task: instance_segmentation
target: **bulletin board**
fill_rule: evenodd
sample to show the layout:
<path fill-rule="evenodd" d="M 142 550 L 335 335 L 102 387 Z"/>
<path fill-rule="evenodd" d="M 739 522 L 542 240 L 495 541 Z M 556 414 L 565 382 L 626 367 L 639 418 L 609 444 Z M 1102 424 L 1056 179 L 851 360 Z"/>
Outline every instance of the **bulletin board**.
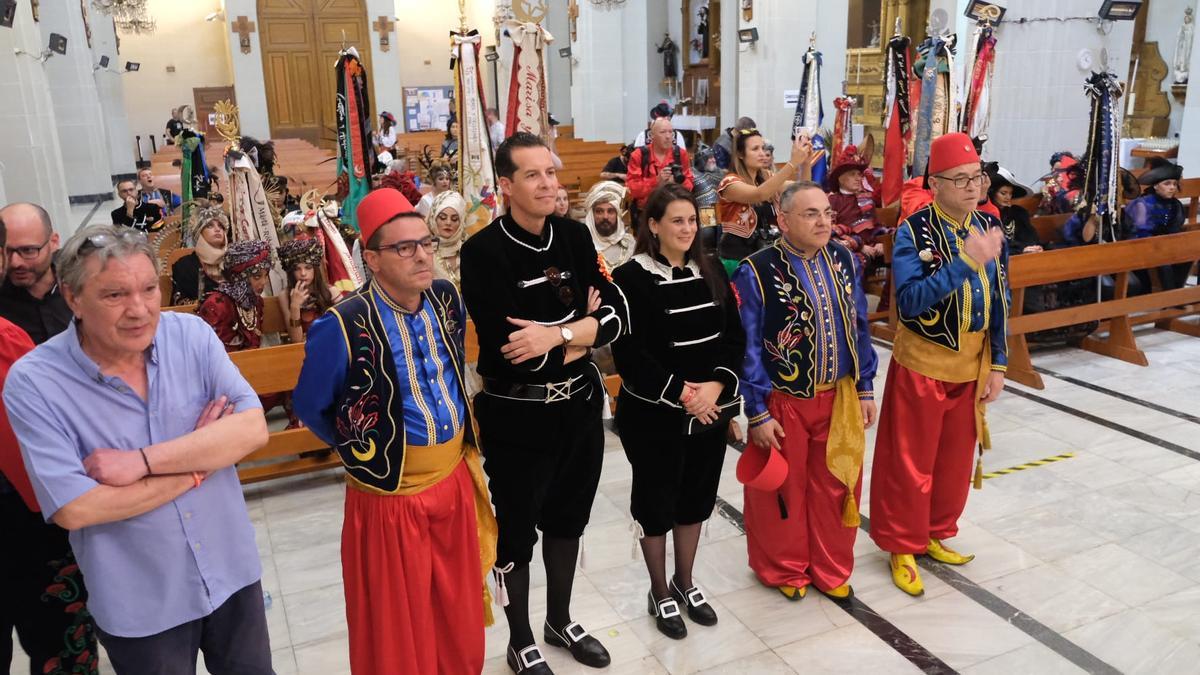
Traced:
<path fill-rule="evenodd" d="M 405 87 L 403 91 L 404 97 L 404 106 L 405 128 L 407 132 L 430 130 L 445 130 L 449 118 L 454 110 L 454 86 L 422 87 Z"/>

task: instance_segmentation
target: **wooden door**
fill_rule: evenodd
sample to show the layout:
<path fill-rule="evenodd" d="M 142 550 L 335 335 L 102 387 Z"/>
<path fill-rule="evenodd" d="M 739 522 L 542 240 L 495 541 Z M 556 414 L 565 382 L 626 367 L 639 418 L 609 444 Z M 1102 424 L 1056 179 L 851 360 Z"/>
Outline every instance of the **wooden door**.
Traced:
<path fill-rule="evenodd" d="M 342 47 L 354 46 L 367 69 L 370 92 L 370 39 L 363 0 L 258 0 L 258 20 L 260 24 L 264 75 L 272 138 L 299 138 L 324 148 L 333 149 L 336 143 L 336 63 Z"/>
<path fill-rule="evenodd" d="M 208 138 L 210 129 L 209 124 L 209 115 L 215 112 L 215 104 L 220 101 L 227 100 L 236 103 L 235 89 L 232 85 L 224 87 L 198 87 L 193 89 L 194 101 L 194 107 L 197 119 L 196 127 Z M 209 140 L 219 140 L 219 137 L 214 137 Z"/>

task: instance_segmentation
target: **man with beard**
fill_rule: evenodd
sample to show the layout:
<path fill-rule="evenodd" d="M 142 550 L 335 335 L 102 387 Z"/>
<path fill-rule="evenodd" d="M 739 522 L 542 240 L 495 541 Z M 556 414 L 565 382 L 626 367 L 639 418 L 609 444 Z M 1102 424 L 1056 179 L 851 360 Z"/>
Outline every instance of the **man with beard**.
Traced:
<path fill-rule="evenodd" d="M 608 270 L 612 270 L 629 260 L 633 256 L 635 240 L 624 224 L 624 212 L 622 207 L 626 191 L 624 186 L 612 181 L 601 181 L 593 186 L 586 197 L 584 205 L 586 211 L 585 222 L 591 234 L 596 250 L 603 258 Z"/>
<path fill-rule="evenodd" d="M 41 206 L 29 203 L 13 203 L 0 210 L 0 220 L 7 229 L 7 243 L 4 249 L 8 271 L 0 292 L 0 316 L 15 324 L 26 332 L 36 345 L 65 330 L 70 322 L 72 314 L 60 292 L 53 262 L 59 247 L 59 235 L 54 232 L 49 215 Z"/>

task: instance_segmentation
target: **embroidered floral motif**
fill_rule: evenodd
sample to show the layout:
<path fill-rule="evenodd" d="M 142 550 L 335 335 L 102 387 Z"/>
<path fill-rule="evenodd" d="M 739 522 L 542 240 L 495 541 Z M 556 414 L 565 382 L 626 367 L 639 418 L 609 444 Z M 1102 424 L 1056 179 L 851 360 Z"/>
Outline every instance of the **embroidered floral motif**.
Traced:
<path fill-rule="evenodd" d="M 49 562 L 52 568 L 58 568 L 51 584 L 46 587 L 41 597 L 42 602 L 48 604 L 64 603 L 62 611 L 75 617 L 63 636 L 63 648 L 58 655 L 47 660 L 42 666 L 41 672 L 45 675 L 70 675 L 78 674 L 93 675 L 98 672 L 98 656 L 92 618 L 85 605 L 78 564 L 73 563 L 73 555 L 66 558 Z"/>
<path fill-rule="evenodd" d="M 602 253 L 598 253 L 597 258 L 599 269 L 601 273 L 607 281 L 612 282 L 613 280 L 607 262 Z"/>
<path fill-rule="evenodd" d="M 370 339 L 370 333 L 365 318 L 359 317 L 354 321 L 361 343 L 353 360 L 354 364 L 362 370 L 367 379 L 364 385 L 352 385 L 350 389 L 359 393 L 352 403 L 342 404 L 336 423 L 339 435 L 348 440 L 356 451 L 370 454 L 376 435 L 375 429 L 379 418 L 379 396 L 374 392 L 375 374 L 370 368 L 377 360 L 376 346 L 374 341 Z"/>
<path fill-rule="evenodd" d="M 793 286 L 778 268 L 772 268 L 772 286 L 782 302 L 785 308 L 787 316 L 783 327 L 773 339 L 768 339 L 764 336 L 764 349 L 772 360 L 789 364 L 793 363 L 793 356 L 799 356 L 797 347 L 803 342 L 805 335 L 804 328 L 801 324 L 801 317 L 802 311 L 798 305 L 801 298 L 797 295 L 792 295 L 789 291 Z"/>

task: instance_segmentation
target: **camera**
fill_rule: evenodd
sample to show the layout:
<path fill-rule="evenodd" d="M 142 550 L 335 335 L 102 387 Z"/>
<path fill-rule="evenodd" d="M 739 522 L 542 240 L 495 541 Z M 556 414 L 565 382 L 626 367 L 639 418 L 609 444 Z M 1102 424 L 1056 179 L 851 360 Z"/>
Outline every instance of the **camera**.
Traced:
<path fill-rule="evenodd" d="M 672 163 L 667 167 L 672 173 L 673 180 L 677 184 L 683 184 L 686 178 L 681 165 L 678 163 Z"/>

